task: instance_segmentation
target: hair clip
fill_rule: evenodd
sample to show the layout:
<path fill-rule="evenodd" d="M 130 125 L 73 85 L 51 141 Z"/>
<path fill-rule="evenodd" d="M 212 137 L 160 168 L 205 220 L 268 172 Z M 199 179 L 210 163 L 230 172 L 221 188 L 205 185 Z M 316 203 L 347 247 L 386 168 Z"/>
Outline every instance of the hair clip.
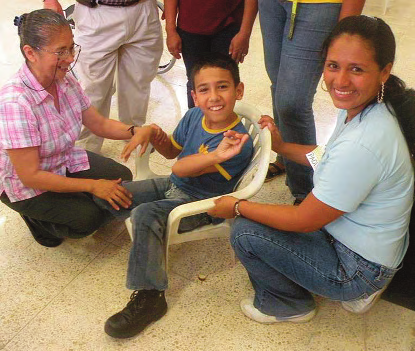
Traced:
<path fill-rule="evenodd" d="M 14 25 L 18 27 L 18 34 L 20 37 L 21 31 L 21 26 L 23 22 L 25 15 L 24 13 L 23 15 L 19 16 L 15 16 L 14 21 Z"/>
<path fill-rule="evenodd" d="M 15 16 L 14 21 L 14 25 L 18 27 L 21 25 L 23 19 L 23 15 L 19 16 Z"/>

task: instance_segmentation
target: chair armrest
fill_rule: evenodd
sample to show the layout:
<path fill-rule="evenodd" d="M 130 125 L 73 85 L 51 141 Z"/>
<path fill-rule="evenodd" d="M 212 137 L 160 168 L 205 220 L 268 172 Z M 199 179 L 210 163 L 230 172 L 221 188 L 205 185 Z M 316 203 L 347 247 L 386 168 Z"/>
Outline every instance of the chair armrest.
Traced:
<path fill-rule="evenodd" d="M 179 206 L 173 209 L 170 213 L 168 218 L 167 227 L 168 232 L 167 235 L 178 234 L 178 230 L 181 219 L 187 217 L 198 214 L 207 212 L 209 209 L 213 208 L 215 204 L 213 201 L 224 196 L 232 196 L 241 199 L 245 198 L 250 197 L 245 190 L 247 188 L 241 190 L 227 194 L 210 198 L 188 203 Z"/>

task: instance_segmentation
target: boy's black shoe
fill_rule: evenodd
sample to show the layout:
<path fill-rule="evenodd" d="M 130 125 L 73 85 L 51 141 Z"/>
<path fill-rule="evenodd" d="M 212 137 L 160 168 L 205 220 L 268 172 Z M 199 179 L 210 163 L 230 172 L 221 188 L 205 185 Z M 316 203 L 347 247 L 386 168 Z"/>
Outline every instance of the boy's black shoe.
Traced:
<path fill-rule="evenodd" d="M 147 326 L 156 321 L 166 314 L 167 310 L 167 303 L 164 295 L 164 291 L 152 290 L 137 290 L 133 292 L 127 305 L 123 310 L 110 317 L 106 322 L 105 327 L 105 332 L 109 335 L 115 338 L 127 338 L 132 337 L 144 330 Z"/>

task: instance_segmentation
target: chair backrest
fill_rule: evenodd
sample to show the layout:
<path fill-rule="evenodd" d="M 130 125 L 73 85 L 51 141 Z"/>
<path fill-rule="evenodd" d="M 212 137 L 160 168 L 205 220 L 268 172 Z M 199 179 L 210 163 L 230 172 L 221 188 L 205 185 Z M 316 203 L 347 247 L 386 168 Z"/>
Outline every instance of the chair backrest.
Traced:
<path fill-rule="evenodd" d="M 257 122 L 260 118 L 261 114 L 259 110 L 252 106 L 241 102 L 238 102 L 235 107 L 235 112 L 240 116 L 245 127 L 253 140 L 254 150 L 252 159 L 249 165 L 235 187 L 234 191 L 237 191 L 241 198 L 248 198 L 254 196 L 259 191 L 262 186 L 266 176 L 270 160 L 271 144 L 271 136 L 268 129 L 262 130 Z"/>

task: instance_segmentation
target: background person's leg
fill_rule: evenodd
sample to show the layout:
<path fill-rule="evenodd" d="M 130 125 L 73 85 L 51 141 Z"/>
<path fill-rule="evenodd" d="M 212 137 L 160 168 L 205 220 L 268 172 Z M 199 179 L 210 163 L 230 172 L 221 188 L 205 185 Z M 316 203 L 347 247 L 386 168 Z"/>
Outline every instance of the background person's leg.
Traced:
<path fill-rule="evenodd" d="M 281 54 L 285 23 L 290 20 L 285 9 L 279 1 L 271 0 L 259 0 L 259 15 L 261 32 L 263 40 L 264 60 L 267 74 L 271 82 L 271 93 L 273 112 L 273 117 L 276 125 L 279 126 L 279 121 L 276 109 L 275 98 L 276 94 L 275 93 L 280 65 Z M 278 155 L 277 160 L 278 164 L 283 164 L 283 158 Z"/>
<path fill-rule="evenodd" d="M 86 95 L 91 99 L 92 104 L 104 117 L 109 118 L 111 99 L 115 90 L 114 79 L 118 55 L 117 51 L 124 39 L 123 20 L 119 14 L 119 7 L 99 6 L 92 8 L 76 3 L 74 14 L 74 19 L 76 23 L 74 41 L 81 46 L 81 52 L 75 68 L 76 73 L 79 77 L 80 83 L 85 91 Z M 98 153 L 100 152 L 104 139 L 91 133 L 87 128 L 83 127 L 79 140 L 81 140 L 80 145 L 88 150 Z"/>
<path fill-rule="evenodd" d="M 155 78 L 163 49 L 163 41 L 157 5 L 155 0 L 144 0 L 135 5 L 123 8 L 125 15 L 125 41 L 118 51 L 118 69 L 117 86 L 118 100 L 119 120 L 128 125 L 133 125 L 140 126 L 145 124 L 147 111 L 150 95 L 151 82 Z"/>
<path fill-rule="evenodd" d="M 191 95 L 192 86 L 191 79 L 191 72 L 194 65 L 196 61 L 200 58 L 202 54 L 210 51 L 211 36 L 194 34 L 184 31 L 177 27 L 177 31 L 182 41 L 182 55 L 184 63 L 186 68 L 187 82 L 187 90 L 188 108 L 195 107 L 193 99 Z"/>
<path fill-rule="evenodd" d="M 228 26 L 224 28 L 219 32 L 213 35 L 212 35 L 210 52 L 219 52 L 225 55 L 229 55 L 229 52 L 230 44 L 235 35 L 239 32 L 240 28 L 240 26 L 234 24 Z"/>
<path fill-rule="evenodd" d="M 295 24 L 294 34 L 292 40 L 288 40 L 289 26 L 289 20 L 285 24 L 277 83 L 275 90 L 274 101 L 278 118 L 280 131 L 285 142 L 312 145 L 316 144 L 316 133 L 312 106 L 317 86 L 322 73 L 323 65 L 321 54 L 322 44 L 337 22 L 340 10 L 342 4 L 299 4 Z M 287 184 L 293 196 L 299 199 L 304 199 L 313 187 L 312 177 L 313 173 L 312 168 L 300 165 L 291 161 L 285 160 L 287 176 Z M 292 3 L 287 3 L 282 6 L 291 8 Z"/>

